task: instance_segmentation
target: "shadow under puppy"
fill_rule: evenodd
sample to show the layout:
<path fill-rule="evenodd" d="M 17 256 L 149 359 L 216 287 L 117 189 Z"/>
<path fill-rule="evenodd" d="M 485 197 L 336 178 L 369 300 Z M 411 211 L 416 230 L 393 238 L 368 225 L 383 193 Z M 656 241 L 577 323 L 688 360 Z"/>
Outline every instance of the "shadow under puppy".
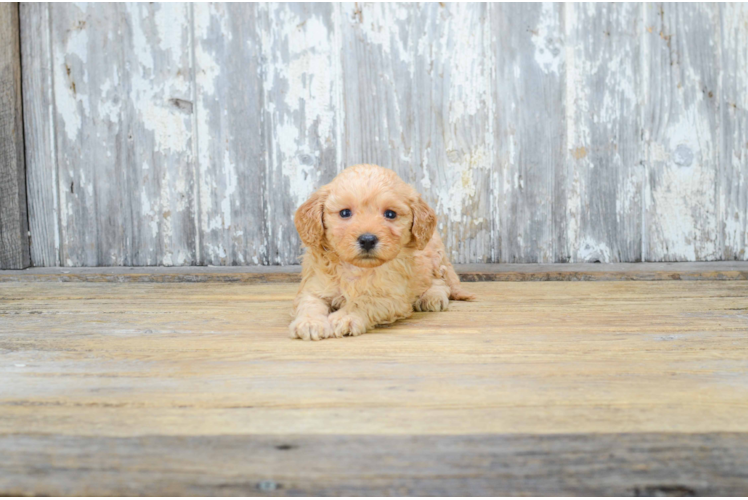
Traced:
<path fill-rule="evenodd" d="M 306 250 L 302 265 L 302 282 L 294 302 L 295 319 L 290 325 L 291 338 L 313 340 L 362 334 L 377 325 L 388 324 L 410 316 L 413 311 L 442 311 L 447 309 L 450 300 L 470 300 L 475 297 L 461 290 L 459 279 L 445 254 L 444 246 L 436 230 L 436 214 L 413 188 L 404 182 L 391 170 L 374 165 L 357 165 L 345 169 L 330 183 L 317 190 L 295 213 L 295 224 Z"/>

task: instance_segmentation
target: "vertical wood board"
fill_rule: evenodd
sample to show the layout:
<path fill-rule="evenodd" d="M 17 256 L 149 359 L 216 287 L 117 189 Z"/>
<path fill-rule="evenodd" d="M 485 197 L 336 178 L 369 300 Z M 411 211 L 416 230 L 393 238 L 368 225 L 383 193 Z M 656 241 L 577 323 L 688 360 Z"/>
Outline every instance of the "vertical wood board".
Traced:
<path fill-rule="evenodd" d="M 720 5 L 722 36 L 722 86 L 721 115 L 722 145 L 720 157 L 721 172 L 720 197 L 721 234 L 723 246 L 722 258 L 726 260 L 748 260 L 748 3 L 732 3 Z"/>
<path fill-rule="evenodd" d="M 493 166 L 495 170 L 493 188 L 497 201 L 493 219 L 497 240 L 497 260 L 503 262 L 554 262 L 557 245 L 564 247 L 564 241 L 555 241 L 553 221 L 562 219 L 566 201 L 563 191 L 557 197 L 556 186 L 562 186 L 555 177 L 555 170 L 565 156 L 566 145 L 564 87 L 565 60 L 563 22 L 564 6 L 560 4 L 492 4 L 492 46 L 494 50 L 496 76 L 493 86 L 495 118 L 494 132 L 497 153 Z M 563 236 L 566 232 L 559 228 L 555 234 Z"/>
<path fill-rule="evenodd" d="M 722 256 L 718 224 L 719 152 L 721 78 L 720 43 L 721 36 L 719 6 L 715 4 L 646 4 L 644 15 L 645 36 L 643 46 L 645 57 L 642 63 L 645 90 L 643 127 L 646 152 L 645 209 L 646 238 L 643 247 L 643 259 L 649 261 L 679 261 L 716 260 Z"/>
<path fill-rule="evenodd" d="M 589 4 L 566 4 L 566 129 L 568 144 L 557 182 L 564 182 L 562 196 L 565 200 L 566 210 L 560 213 L 563 223 L 558 229 L 566 232 L 557 236 L 566 244 L 557 250 L 557 260 L 576 262 L 622 262 L 641 261 L 642 227 L 641 223 L 642 205 L 643 164 L 641 141 L 641 115 L 640 98 L 642 94 L 640 45 L 642 34 L 642 4 Z"/>
<path fill-rule="evenodd" d="M 0 3 L 0 269 L 21 269 L 27 267 L 30 262 L 29 248 L 23 137 L 21 65 L 18 7 L 17 3 Z"/>
<path fill-rule="evenodd" d="M 258 30 L 258 4 L 219 3 L 211 4 L 193 3 L 195 82 L 197 174 L 199 240 L 197 244 L 200 265 L 228 265 L 267 264 L 267 239 L 264 221 L 267 199 L 265 190 L 266 160 L 264 148 L 265 132 L 263 125 L 261 57 L 260 34 Z"/>
<path fill-rule="evenodd" d="M 54 117 L 53 82 L 50 47 L 50 11 L 48 3 L 21 3 L 20 8 L 21 34 L 22 38 L 23 98 L 26 172 L 31 261 L 33 266 L 47 267 L 60 265 L 60 239 L 58 185 L 55 140 L 56 131 Z"/>

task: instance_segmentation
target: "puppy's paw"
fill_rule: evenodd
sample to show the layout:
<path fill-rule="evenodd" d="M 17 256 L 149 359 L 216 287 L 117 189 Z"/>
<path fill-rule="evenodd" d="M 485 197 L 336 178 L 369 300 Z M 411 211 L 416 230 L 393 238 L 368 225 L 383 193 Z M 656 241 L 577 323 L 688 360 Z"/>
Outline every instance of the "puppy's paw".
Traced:
<path fill-rule="evenodd" d="M 295 319 L 289 326 L 291 339 L 314 340 L 314 341 L 332 337 L 333 333 L 332 327 L 326 317 L 309 317 L 303 316 Z"/>
<path fill-rule="evenodd" d="M 335 337 L 350 336 L 357 336 L 366 332 L 366 325 L 362 319 L 357 316 L 349 314 L 341 310 L 332 314 L 328 317 Z"/>
<path fill-rule="evenodd" d="M 414 304 L 414 310 L 422 312 L 432 312 L 447 311 L 449 304 L 449 298 L 448 293 L 444 290 L 431 288 L 419 297 Z"/>

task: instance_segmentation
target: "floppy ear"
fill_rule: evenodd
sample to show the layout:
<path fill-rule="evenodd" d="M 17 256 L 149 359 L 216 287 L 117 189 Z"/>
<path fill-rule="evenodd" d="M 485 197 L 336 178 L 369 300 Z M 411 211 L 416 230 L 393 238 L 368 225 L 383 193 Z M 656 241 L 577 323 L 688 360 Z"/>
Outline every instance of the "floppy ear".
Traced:
<path fill-rule="evenodd" d="M 323 187 L 312 194 L 309 199 L 300 206 L 295 213 L 294 222 L 300 237 L 305 246 L 310 249 L 317 249 L 322 250 L 322 246 L 325 240 L 323 220 L 323 213 L 324 203 L 327 196 L 327 190 Z"/>
<path fill-rule="evenodd" d="M 411 239 L 410 246 L 414 246 L 419 250 L 423 250 L 429 242 L 435 231 L 437 219 L 434 211 L 418 194 L 414 201 L 411 205 L 411 209 L 413 214 L 413 222 L 411 230 Z"/>

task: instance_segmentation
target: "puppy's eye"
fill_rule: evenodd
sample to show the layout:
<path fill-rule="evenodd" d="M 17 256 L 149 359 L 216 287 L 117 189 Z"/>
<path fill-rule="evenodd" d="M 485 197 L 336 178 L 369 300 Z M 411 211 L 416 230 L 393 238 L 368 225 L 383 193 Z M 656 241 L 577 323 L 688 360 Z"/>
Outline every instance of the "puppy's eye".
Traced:
<path fill-rule="evenodd" d="M 347 218 L 351 217 L 352 213 L 350 209 L 344 209 L 340 211 L 339 214 L 341 218 Z"/>
<path fill-rule="evenodd" d="M 386 210 L 384 213 L 385 218 L 390 219 L 395 219 L 397 216 L 396 212 L 395 212 L 391 210 Z"/>

